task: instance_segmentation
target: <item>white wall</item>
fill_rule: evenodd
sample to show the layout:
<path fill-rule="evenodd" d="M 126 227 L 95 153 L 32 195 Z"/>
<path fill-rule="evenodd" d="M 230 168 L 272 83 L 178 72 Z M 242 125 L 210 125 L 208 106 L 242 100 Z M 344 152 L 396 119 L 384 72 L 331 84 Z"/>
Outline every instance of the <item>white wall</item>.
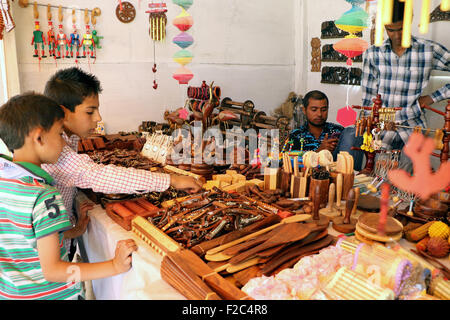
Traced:
<path fill-rule="evenodd" d="M 193 6 L 187 11 L 194 17 L 194 27 L 188 31 L 194 38 L 194 43 L 189 49 L 194 55 L 193 62 L 187 66 L 195 75 L 188 85 L 199 86 L 203 80 L 221 87 L 222 97 L 230 97 L 236 101 L 252 100 L 258 110 L 270 111 L 279 106 L 294 88 L 295 40 L 294 19 L 294 0 L 273 1 L 269 0 L 195 0 Z M 153 45 L 148 35 L 148 16 L 145 12 L 148 1 L 140 1 L 142 7 L 138 10 L 139 0 L 128 0 L 138 9 L 136 19 L 129 24 L 120 23 L 114 14 L 118 1 L 80 0 L 75 2 L 81 9 L 99 7 L 102 13 L 97 22 L 98 34 L 105 37 L 102 41 L 103 49 L 97 50 L 97 63 L 88 65 L 86 60 L 82 62 L 82 68 L 97 75 L 101 81 L 104 91 L 100 98 L 101 112 L 108 133 L 124 130 L 136 130 L 143 120 L 163 121 L 164 110 L 173 110 L 184 105 L 187 85 L 180 85 L 172 78 L 172 74 L 179 66 L 171 57 L 179 48 L 170 40 L 180 32 L 171 22 L 181 12 L 181 8 L 167 0 L 168 12 L 167 41 L 163 44 L 157 44 L 156 54 L 158 90 L 153 90 Z M 20 8 L 16 2 L 12 3 L 16 29 L 16 39 L 21 91 L 33 90 L 42 91 L 46 81 L 57 69 L 72 66 L 75 62 L 58 60 L 58 68 L 49 57 L 42 62 L 40 72 L 37 62 L 33 56 L 33 48 L 30 44 L 34 25 L 33 10 L 31 5 L 27 8 Z M 47 32 L 46 7 L 39 7 L 41 30 Z M 71 32 L 71 10 L 63 10 L 65 17 L 64 23 L 66 34 Z M 73 7 L 74 1 L 46 0 L 45 3 Z M 77 11 L 79 31 L 83 25 L 83 12 Z M 52 10 L 54 23 L 57 27 L 57 8 Z"/>

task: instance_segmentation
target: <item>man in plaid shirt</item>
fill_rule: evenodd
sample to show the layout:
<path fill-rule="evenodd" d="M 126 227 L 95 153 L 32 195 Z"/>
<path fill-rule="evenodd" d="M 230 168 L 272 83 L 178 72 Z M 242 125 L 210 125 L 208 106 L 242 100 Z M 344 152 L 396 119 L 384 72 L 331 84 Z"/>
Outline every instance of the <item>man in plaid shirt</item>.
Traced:
<path fill-rule="evenodd" d="M 403 109 L 396 112 L 395 117 L 397 124 L 413 127 L 418 126 L 426 128 L 427 126 L 422 106 L 432 104 L 450 98 L 450 83 L 428 95 L 422 96 L 423 91 L 429 83 L 431 71 L 436 70 L 450 71 L 450 55 L 448 50 L 443 46 L 433 41 L 411 37 L 411 47 L 404 49 L 401 45 L 403 26 L 404 3 L 395 0 L 392 24 L 386 25 L 385 28 L 389 38 L 380 47 L 372 46 L 366 51 L 363 64 L 363 72 L 361 86 L 363 93 L 363 106 L 372 106 L 374 97 L 380 94 L 384 107 L 399 107 Z M 402 149 L 413 129 L 397 128 L 397 132 L 393 131 L 383 131 L 381 137 L 384 149 Z"/>
<path fill-rule="evenodd" d="M 85 231 L 89 220 L 88 216 L 80 217 L 75 225 L 74 201 L 78 188 L 91 188 L 94 192 L 111 193 L 143 193 L 157 191 L 163 192 L 171 186 L 175 188 L 194 193 L 200 191 L 202 186 L 192 177 L 175 175 L 171 175 L 109 165 L 96 164 L 88 155 L 77 153 L 78 140 L 93 133 L 98 121 L 102 119 L 99 112 L 99 94 L 102 90 L 99 81 L 94 75 L 88 74 L 78 68 L 75 67 L 61 70 L 54 74 L 46 84 L 44 94 L 57 102 L 65 111 L 64 130 L 63 137 L 67 144 L 64 148 L 56 164 L 46 164 L 41 166 L 55 179 L 57 189 L 61 194 L 69 216 L 75 228 L 65 232 L 65 238 L 73 239 L 81 236 Z M 80 245 L 80 237 L 77 241 Z M 67 241 L 66 246 L 71 245 Z"/>

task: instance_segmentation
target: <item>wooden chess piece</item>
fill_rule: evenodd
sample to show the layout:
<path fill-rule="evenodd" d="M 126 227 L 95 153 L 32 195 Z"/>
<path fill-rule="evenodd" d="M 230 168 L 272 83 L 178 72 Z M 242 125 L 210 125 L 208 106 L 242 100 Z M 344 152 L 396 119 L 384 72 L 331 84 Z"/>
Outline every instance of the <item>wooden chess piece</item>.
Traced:
<path fill-rule="evenodd" d="M 331 183 L 329 187 L 329 195 L 327 207 L 319 210 L 319 214 L 322 214 L 329 217 L 336 217 L 341 215 L 341 211 L 334 206 L 335 190 L 335 184 Z"/>
<path fill-rule="evenodd" d="M 351 218 L 351 214 L 354 206 L 355 204 L 355 193 L 354 189 L 351 189 L 348 194 L 348 196 L 346 202 L 345 213 L 344 217 L 337 217 L 333 219 L 332 224 L 333 229 L 339 232 L 344 233 L 351 233 L 355 231 L 356 227 L 357 219 L 355 219 Z"/>
<path fill-rule="evenodd" d="M 345 207 L 341 200 L 342 200 L 343 177 L 341 173 L 339 173 L 336 178 L 336 199 L 335 208 L 339 210 L 343 210 Z"/>
<path fill-rule="evenodd" d="M 320 185 L 317 185 L 314 190 L 314 191 L 311 196 L 312 197 L 313 207 L 313 212 L 312 219 L 308 219 L 307 222 L 316 224 L 317 226 L 321 226 L 328 225 L 330 221 L 330 218 L 324 215 L 320 214 L 319 215 L 319 210 L 321 202 L 321 190 Z"/>

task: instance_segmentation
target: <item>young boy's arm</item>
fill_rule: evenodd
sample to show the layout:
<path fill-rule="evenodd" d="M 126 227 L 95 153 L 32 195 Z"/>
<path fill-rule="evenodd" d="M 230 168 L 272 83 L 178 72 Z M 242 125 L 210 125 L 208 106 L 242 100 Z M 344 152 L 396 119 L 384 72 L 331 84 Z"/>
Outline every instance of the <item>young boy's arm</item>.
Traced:
<path fill-rule="evenodd" d="M 109 277 L 128 271 L 131 267 L 131 256 L 132 252 L 137 250 L 137 247 L 133 240 L 120 240 L 117 244 L 114 258 L 108 261 L 96 263 L 72 263 L 60 260 L 60 253 L 59 236 L 57 232 L 50 235 L 37 240 L 37 246 L 40 262 L 45 279 L 51 282 L 69 282 L 73 281 L 78 282 L 102 278 Z"/>

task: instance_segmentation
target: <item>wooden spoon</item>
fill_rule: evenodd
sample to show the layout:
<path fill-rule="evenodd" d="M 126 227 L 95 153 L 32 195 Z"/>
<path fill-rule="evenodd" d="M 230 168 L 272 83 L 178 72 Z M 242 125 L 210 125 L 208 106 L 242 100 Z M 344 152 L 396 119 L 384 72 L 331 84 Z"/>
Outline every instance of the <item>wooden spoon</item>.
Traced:
<path fill-rule="evenodd" d="M 297 241 L 302 239 L 306 237 L 312 231 L 313 231 L 310 225 L 295 223 L 291 224 L 286 224 L 281 226 L 276 230 L 277 232 L 265 242 L 255 247 L 241 253 L 235 256 L 230 259 L 230 264 L 235 265 L 251 257 L 257 253 L 281 244 Z"/>

